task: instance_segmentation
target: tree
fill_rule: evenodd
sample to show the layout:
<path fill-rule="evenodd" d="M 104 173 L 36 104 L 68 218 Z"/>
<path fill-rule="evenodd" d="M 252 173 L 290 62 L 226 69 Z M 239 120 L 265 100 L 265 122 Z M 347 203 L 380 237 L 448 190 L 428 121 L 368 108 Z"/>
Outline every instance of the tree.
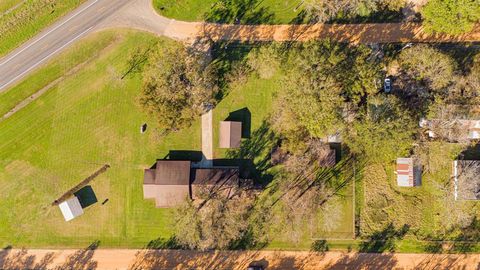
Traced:
<path fill-rule="evenodd" d="M 398 60 L 401 67 L 406 73 L 416 79 L 424 82 L 434 91 L 439 92 L 451 84 L 454 80 L 456 65 L 454 61 L 450 56 L 446 55 L 435 49 L 427 45 L 417 45 L 410 48 L 403 50 L 399 56 Z"/>
<path fill-rule="evenodd" d="M 464 164 L 461 167 L 460 174 L 458 177 L 458 189 L 457 191 L 460 196 L 460 199 L 472 200 L 476 200 L 480 199 L 480 179 L 478 176 L 480 173 L 480 163 L 475 161 L 469 162 L 465 162 L 459 161 L 460 164 Z"/>
<path fill-rule="evenodd" d="M 291 241 L 298 243 L 303 235 L 307 233 L 306 229 L 313 234 L 316 229 L 318 224 L 319 215 L 325 218 L 321 220 L 323 229 L 329 229 L 333 230 L 341 221 L 336 214 L 341 214 L 341 209 L 335 209 L 328 201 L 334 199 L 336 194 L 335 186 L 343 179 L 341 174 L 334 168 L 323 166 L 322 159 L 330 153 L 329 146 L 317 140 L 313 140 L 308 143 L 307 149 L 303 152 L 299 152 L 289 155 L 286 161 L 279 177 L 279 189 L 281 194 L 280 201 L 280 210 L 276 222 L 281 227 L 278 229 L 288 235 Z"/>
<path fill-rule="evenodd" d="M 214 69 L 212 65 L 203 63 L 199 56 L 188 53 L 187 49 L 180 45 L 164 46 L 157 46 L 145 69 L 142 93 L 140 99 L 140 103 L 147 111 L 155 116 L 159 123 L 160 127 L 168 131 L 174 131 L 190 125 L 193 119 L 204 112 L 205 105 L 214 103 L 214 96 L 218 89 L 214 74 Z"/>
<path fill-rule="evenodd" d="M 282 62 L 283 76 L 281 87 L 275 100 L 274 111 L 272 122 L 273 129 L 284 138 L 284 148 L 288 151 L 296 151 L 305 147 L 305 142 L 312 138 L 320 139 L 337 132 L 341 130 L 347 117 L 347 108 L 357 108 L 370 95 L 376 94 L 379 90 L 376 84 L 381 73 L 379 64 L 371 59 L 371 50 L 365 47 L 353 48 L 330 41 L 326 40 L 319 42 L 309 42 L 297 45 L 290 49 L 286 58 Z"/>
<path fill-rule="evenodd" d="M 453 104 L 447 104 L 441 99 L 437 98 L 434 104 L 431 105 L 428 116 L 430 120 L 426 122 L 426 128 L 433 133 L 436 139 L 443 140 L 448 142 L 469 143 L 468 132 L 460 120 L 469 116 L 470 106 L 460 106 Z"/>
<path fill-rule="evenodd" d="M 423 7 L 421 12 L 424 19 L 424 23 L 426 31 L 444 33 L 453 35 L 457 35 L 471 31 L 476 23 L 480 20 L 480 0 L 429 0 L 425 6 Z"/>
<path fill-rule="evenodd" d="M 367 16 L 371 13 L 376 11 L 385 9 L 390 10 L 398 10 L 405 5 L 405 0 L 304 0 L 302 3 L 306 10 L 313 18 L 316 22 L 327 22 L 340 16 L 343 18 L 352 18 L 356 16 Z"/>
<path fill-rule="evenodd" d="M 321 138 L 334 133 L 342 124 L 342 120 L 341 115 L 343 102 L 340 93 L 341 87 L 331 78 L 326 78 L 313 86 L 304 85 L 300 78 L 298 78 L 298 86 L 291 85 L 291 90 L 285 90 L 280 93 L 275 105 L 276 110 L 274 118 L 273 128 L 278 132 L 284 135 L 286 139 L 285 143 L 286 147 L 293 151 L 297 148 L 301 148 L 305 144 L 305 140 L 309 137 Z M 294 81 L 294 78 L 288 77 Z"/>
<path fill-rule="evenodd" d="M 285 149 L 294 150 L 305 146 L 305 141 L 308 137 L 321 138 L 334 132 L 341 126 L 343 105 L 342 89 L 334 70 L 344 63 L 346 56 L 339 45 L 328 41 L 322 42 L 311 42 L 293 47 L 283 64 L 285 75 L 282 80 L 282 86 L 275 101 L 272 128 L 284 137 Z"/>
<path fill-rule="evenodd" d="M 344 141 L 352 152 L 365 158 L 371 162 L 376 163 L 389 162 L 397 158 L 408 154 L 414 142 L 413 138 L 416 132 L 417 123 L 411 116 L 409 111 L 404 108 L 396 96 L 376 96 L 368 99 L 367 108 L 362 112 L 357 120 L 345 132 L 346 136 Z"/>
<path fill-rule="evenodd" d="M 381 78 L 381 65 L 371 57 L 372 50 L 362 45 L 355 49 L 350 49 L 350 57 L 349 57 L 344 70 L 340 74 L 344 75 L 342 79 L 344 87 L 344 95 L 351 101 L 356 104 L 362 101 L 368 96 L 376 94 L 379 90 Z"/>
<path fill-rule="evenodd" d="M 274 45 L 269 45 L 267 46 L 263 46 L 259 48 L 254 49 L 253 51 L 249 53 L 247 60 L 249 65 L 253 70 L 257 72 L 260 78 L 264 79 L 268 79 L 272 77 L 280 67 L 280 60 L 278 56 L 279 52 Z"/>
<path fill-rule="evenodd" d="M 227 192 L 211 189 L 207 187 L 195 194 L 198 196 L 195 202 L 189 201 L 186 202 L 175 210 L 175 234 L 176 238 L 180 244 L 192 249 L 208 250 L 209 249 L 226 249 L 234 242 L 242 239 L 248 231 L 249 227 L 249 219 L 250 211 L 253 206 L 253 197 L 246 191 L 241 188 L 233 188 Z"/>
<path fill-rule="evenodd" d="M 480 95 L 480 53 L 475 56 L 473 65 L 469 73 L 465 78 L 465 91 L 464 95 L 470 98 L 474 98 L 474 101 L 478 102 L 478 98 Z"/>

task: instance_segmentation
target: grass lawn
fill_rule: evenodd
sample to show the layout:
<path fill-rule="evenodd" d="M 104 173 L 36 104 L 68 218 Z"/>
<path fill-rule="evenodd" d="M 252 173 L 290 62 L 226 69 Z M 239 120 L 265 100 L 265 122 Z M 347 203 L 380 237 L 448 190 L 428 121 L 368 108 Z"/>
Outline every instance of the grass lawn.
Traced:
<path fill-rule="evenodd" d="M 86 0 L 56 0 L 53 4 L 43 0 L 31 1 L 33 0 L 29 0 L 7 14 L 0 16 L 0 36 L 2 37 L 0 40 L 0 58 L 17 47 L 54 22 L 58 19 L 84 2 Z M 9 9 L 22 1 L 17 0 L 2 0 L 0 3 L 0 14 L 2 14 Z"/>
<path fill-rule="evenodd" d="M 153 164 L 157 158 L 163 158 L 170 149 L 187 150 L 200 148 L 200 134 L 199 121 L 195 122 L 192 127 L 165 137 L 158 136 L 154 121 L 142 112 L 135 102 L 141 87 L 141 79 L 138 75 L 119 81 L 119 76 L 126 68 L 126 55 L 140 44 L 152 42 L 155 38 L 147 34 L 128 32 L 106 32 L 87 39 L 77 46 L 92 49 L 83 51 L 89 56 L 69 58 L 73 66 L 75 61 L 82 62 L 85 58 L 96 57 L 76 72 L 68 76 L 57 86 L 51 89 L 37 100 L 0 124 L 0 188 L 2 195 L 0 202 L 0 245 L 39 247 L 82 247 L 98 239 L 103 246 L 141 247 L 150 240 L 171 235 L 172 211 L 154 208 L 154 202 L 143 200 L 142 189 L 143 169 Z M 84 215 L 68 223 L 64 221 L 58 208 L 49 205 L 53 200 L 106 163 L 110 164 L 111 168 L 91 183 L 98 202 L 86 209 Z M 73 48 L 47 65 L 46 70 L 55 70 L 58 60 L 70 55 L 77 55 Z M 139 133 L 140 124 L 149 123 L 149 130 L 143 135 Z M 37 81 L 44 74 L 35 73 L 25 81 Z M 16 89 L 11 89 L 6 96 L 14 95 Z M 161 40 L 166 46 L 173 41 Z M 96 54 L 98 50 L 104 50 L 100 56 Z"/>
<path fill-rule="evenodd" d="M 66 77 L 75 70 L 91 62 L 98 57 L 101 53 L 120 41 L 113 33 L 106 33 L 100 38 L 93 36 L 88 37 L 80 43 L 73 45 L 71 49 L 61 54 L 53 61 L 48 65 L 41 67 L 30 76 L 28 80 L 23 81 L 7 91 L 0 93 L 0 115 L 3 115 L 20 102 L 62 76 Z"/>
<path fill-rule="evenodd" d="M 174 1 L 164 0 L 153 0 L 154 7 L 162 15 L 171 18 L 188 21 L 201 21 L 205 20 L 207 12 L 211 14 L 214 7 L 217 6 L 220 1 L 216 0 L 181 0 Z M 259 11 L 260 16 L 256 18 L 251 17 L 249 21 L 253 22 L 260 17 L 271 13 L 273 17 L 271 21 L 263 21 L 266 23 L 289 23 L 300 13 L 302 9 L 299 5 L 301 4 L 301 0 L 265 0 L 263 1 L 249 1 L 252 3 L 251 7 L 231 7 L 232 14 L 241 14 L 246 13 L 246 17 L 250 13 Z M 230 14 L 223 14 L 215 17 L 218 19 L 214 21 L 231 21 L 226 18 L 231 18 Z"/>
<path fill-rule="evenodd" d="M 466 228 L 455 227 L 451 229 L 447 228 L 445 220 L 452 218 L 452 212 L 463 211 L 467 209 L 478 209 L 480 203 L 473 201 L 454 201 L 453 194 L 453 185 L 451 185 L 452 163 L 463 149 L 460 145 L 435 142 L 426 143 L 427 154 L 420 157 L 428 162 L 424 166 L 421 186 L 412 188 L 403 188 L 397 186 L 394 172 L 395 168 L 394 164 L 377 165 L 369 166 L 364 171 L 363 201 L 361 206 L 360 225 L 362 237 L 367 237 L 376 232 L 382 232 L 391 224 L 397 230 L 403 226 L 407 226 L 406 234 L 402 237 L 404 240 L 398 241 L 398 250 L 410 250 L 414 252 L 425 252 L 432 244 L 429 240 L 443 240 L 447 241 L 458 240 L 474 241 L 469 251 L 478 250 L 479 246 L 474 234 L 467 232 L 475 229 L 474 225 L 470 225 Z"/>

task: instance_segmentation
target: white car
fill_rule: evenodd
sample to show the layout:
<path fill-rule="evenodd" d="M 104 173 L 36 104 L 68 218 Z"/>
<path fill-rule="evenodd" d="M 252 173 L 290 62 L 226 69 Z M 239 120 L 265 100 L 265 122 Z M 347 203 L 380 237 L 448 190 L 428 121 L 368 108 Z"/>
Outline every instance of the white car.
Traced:
<path fill-rule="evenodd" d="M 384 92 L 386 93 L 390 93 L 391 91 L 391 79 L 389 78 L 385 78 L 384 83 Z"/>

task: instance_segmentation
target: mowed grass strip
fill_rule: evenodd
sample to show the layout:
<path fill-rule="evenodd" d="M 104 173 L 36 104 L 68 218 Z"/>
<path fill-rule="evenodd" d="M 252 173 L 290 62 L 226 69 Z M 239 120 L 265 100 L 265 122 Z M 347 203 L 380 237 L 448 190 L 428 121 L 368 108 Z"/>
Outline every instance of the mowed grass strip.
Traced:
<path fill-rule="evenodd" d="M 80 65 L 97 58 L 101 52 L 114 43 L 122 40 L 112 32 L 105 32 L 95 36 L 86 38 L 80 43 L 75 45 L 70 49 L 59 56 L 52 60 L 46 65 L 34 72 L 28 79 L 21 82 L 15 86 L 1 93 L 0 94 L 0 116 L 2 116 L 18 104 L 60 77 L 65 76 Z"/>
<path fill-rule="evenodd" d="M 172 233 L 172 212 L 168 209 L 156 209 L 153 201 L 144 200 L 142 191 L 143 169 L 151 166 L 157 158 L 164 158 L 170 149 L 179 150 L 200 149 L 200 121 L 195 122 L 190 128 L 162 137 L 156 127 L 155 121 L 143 112 L 136 102 L 141 90 L 142 79 L 140 75 L 129 76 L 123 80 L 119 79 L 127 67 L 127 57 L 141 44 L 148 44 L 158 39 L 148 34 L 123 31 L 98 34 L 81 42 L 80 47 L 95 43 L 93 50 L 103 50 L 102 54 L 89 62 L 76 72 L 64 78 L 61 83 L 51 89 L 38 99 L 11 117 L 0 123 L 0 214 L 0 245 L 39 247 L 82 247 L 96 240 L 100 240 L 103 247 L 142 247 L 151 240 L 170 237 Z M 94 172 L 104 164 L 110 164 L 111 168 L 94 180 L 91 184 L 98 202 L 85 209 L 84 215 L 68 223 L 64 221 L 59 209 L 50 205 L 53 200 Z M 40 80 L 42 73 L 35 73 L 24 82 Z M 113 37 L 118 40 L 105 48 L 103 40 Z M 139 128 L 144 123 L 148 124 L 147 134 L 140 134 Z M 174 42 L 162 39 L 160 43 L 169 46 Z M 54 59 L 46 68 L 52 68 L 57 64 Z M 60 75 L 69 71 L 59 69 Z"/>
<path fill-rule="evenodd" d="M 51 24 L 56 20 L 86 1 L 87 0 L 28 0 L 17 8 L 0 17 L 0 58 L 20 45 Z M 8 1 L 0 4 L 0 8 L 4 8 L 3 13 L 0 9 L 0 14 L 3 14 L 8 9 L 13 7 L 21 1 L 6 0 Z"/>
<path fill-rule="evenodd" d="M 214 8 L 222 5 L 222 1 L 218 0 L 179 0 L 175 1 L 165 0 L 153 0 L 154 7 L 160 14 L 169 18 L 188 21 L 204 21 L 207 14 L 211 13 Z M 246 3 L 253 3 L 250 7 L 232 5 L 229 15 L 223 13 L 216 16 L 217 18 L 221 17 L 225 18 L 229 17 L 233 14 L 238 14 L 240 20 L 240 14 L 262 11 L 262 15 L 269 13 L 273 14 L 273 21 L 261 23 L 289 23 L 298 16 L 301 11 L 302 11 L 301 0 L 264 0 L 262 1 L 242 1 Z"/>
<path fill-rule="evenodd" d="M 0 1 L 0 17 L 6 12 L 7 12 L 12 9 L 16 7 L 16 6 L 21 4 L 25 0 L 4 0 Z"/>

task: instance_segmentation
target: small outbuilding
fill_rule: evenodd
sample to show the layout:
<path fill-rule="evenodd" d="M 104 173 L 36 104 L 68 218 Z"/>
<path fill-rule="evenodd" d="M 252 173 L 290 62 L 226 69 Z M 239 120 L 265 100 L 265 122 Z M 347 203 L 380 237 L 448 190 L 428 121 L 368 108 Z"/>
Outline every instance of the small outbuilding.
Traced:
<path fill-rule="evenodd" d="M 228 121 L 221 121 L 220 124 L 220 136 L 219 147 L 222 148 L 236 148 L 240 147 L 242 134 L 242 122 Z"/>
<path fill-rule="evenodd" d="M 67 200 L 66 200 L 59 204 L 59 207 L 64 217 L 65 221 L 69 221 L 83 214 L 84 212 L 79 200 L 79 199 L 75 196 L 71 198 Z"/>
<path fill-rule="evenodd" d="M 395 173 L 397 174 L 397 182 L 398 186 L 405 187 L 410 187 L 419 186 L 421 183 L 421 168 L 415 164 L 415 160 L 412 158 L 398 158 L 397 160 L 396 169 Z"/>

